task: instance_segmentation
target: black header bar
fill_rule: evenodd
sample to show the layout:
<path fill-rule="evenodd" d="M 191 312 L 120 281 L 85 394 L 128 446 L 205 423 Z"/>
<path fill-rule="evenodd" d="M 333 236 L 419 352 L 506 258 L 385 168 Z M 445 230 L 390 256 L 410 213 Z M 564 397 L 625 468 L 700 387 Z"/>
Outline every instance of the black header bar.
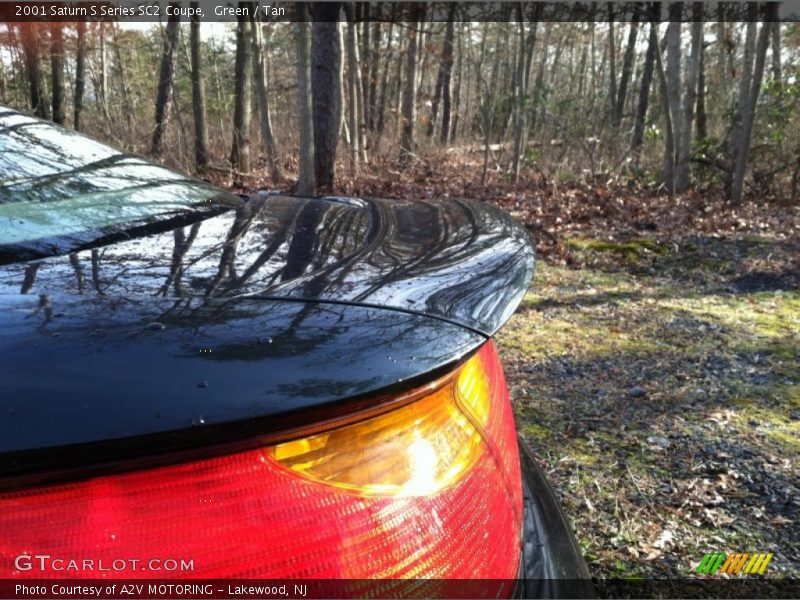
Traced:
<path fill-rule="evenodd" d="M 452 17 L 455 21 L 532 22 L 607 22 L 652 21 L 661 22 L 673 20 L 714 22 L 719 21 L 740 22 L 774 20 L 785 22 L 800 22 L 800 0 L 783 0 L 779 2 L 683 2 L 680 14 L 675 11 L 675 3 L 659 2 L 632 2 L 610 1 L 605 2 L 535 1 L 402 2 L 392 0 L 379 2 L 355 2 L 353 13 L 355 21 L 410 22 L 443 22 Z M 320 19 L 319 14 L 312 6 L 321 2 L 288 2 L 277 0 L 261 0 L 257 2 L 233 2 L 229 0 L 207 0 L 175 2 L 152 0 L 102 0 L 67 2 L 60 1 L 0 0 L 0 22 L 71 22 L 80 21 L 165 22 L 171 17 L 187 21 L 194 15 L 202 22 L 234 22 L 238 19 L 251 18 L 262 21 L 286 22 Z M 344 10 L 338 18 L 344 20 Z"/>

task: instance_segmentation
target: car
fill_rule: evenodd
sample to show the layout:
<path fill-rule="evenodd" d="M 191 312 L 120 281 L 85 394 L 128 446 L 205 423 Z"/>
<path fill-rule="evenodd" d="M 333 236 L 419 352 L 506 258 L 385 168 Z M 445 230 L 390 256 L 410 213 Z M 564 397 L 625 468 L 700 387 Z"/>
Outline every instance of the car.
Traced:
<path fill-rule="evenodd" d="M 501 594 L 558 596 L 589 590 L 587 569 L 555 496 L 528 448 L 518 439 L 508 389 L 493 336 L 515 311 L 533 277 L 534 253 L 525 230 L 497 207 L 471 200 L 394 200 L 342 197 L 309 198 L 269 193 L 236 195 L 47 122 L 0 107 L 0 540 L 1 579 L 130 578 L 369 580 L 377 579 L 502 581 Z"/>

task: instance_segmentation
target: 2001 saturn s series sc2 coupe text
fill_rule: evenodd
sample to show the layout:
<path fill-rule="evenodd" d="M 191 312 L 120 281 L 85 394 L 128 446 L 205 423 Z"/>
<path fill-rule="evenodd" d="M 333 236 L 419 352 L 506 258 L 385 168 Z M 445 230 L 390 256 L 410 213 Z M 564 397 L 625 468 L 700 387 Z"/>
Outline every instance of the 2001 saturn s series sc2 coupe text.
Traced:
<path fill-rule="evenodd" d="M 492 337 L 518 306 L 532 275 L 535 259 L 524 230 L 498 209 L 472 201 L 397 201 L 353 198 L 239 197 L 38 119 L 0 109 L 0 578 L 93 577 L 93 573 L 27 567 L 15 558 L 38 554 L 111 562 L 118 557 L 167 557 L 191 560 L 193 571 L 148 572 L 130 564 L 110 574 L 115 577 L 266 578 L 379 578 L 520 580 L 523 593 L 558 594 L 560 582 L 587 578 L 586 568 L 551 490 L 517 435 L 505 380 Z"/>

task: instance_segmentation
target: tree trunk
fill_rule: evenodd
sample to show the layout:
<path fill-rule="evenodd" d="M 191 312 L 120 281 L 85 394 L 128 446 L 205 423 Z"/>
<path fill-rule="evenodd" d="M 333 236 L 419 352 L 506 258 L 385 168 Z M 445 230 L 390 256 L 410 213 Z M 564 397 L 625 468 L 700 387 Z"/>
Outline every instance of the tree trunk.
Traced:
<path fill-rule="evenodd" d="M 350 135 L 346 117 L 345 88 L 345 56 L 341 54 L 338 73 L 338 84 L 337 88 L 339 92 L 339 100 L 338 105 L 340 109 L 340 113 L 337 120 L 340 124 L 340 134 L 344 139 L 346 145 L 350 146 Z M 341 53 L 345 53 L 345 45 L 343 24 L 341 21 L 337 23 L 337 34 L 339 38 L 338 46 Z"/>
<path fill-rule="evenodd" d="M 371 63 L 369 85 L 369 98 L 368 102 L 369 110 L 369 117 L 368 126 L 371 133 L 375 133 L 377 124 L 376 111 L 378 99 L 378 88 L 381 60 L 380 50 L 383 28 L 383 24 L 376 20 L 372 25 L 372 31 L 371 44 L 374 46 L 371 52 Z"/>
<path fill-rule="evenodd" d="M 121 91 L 124 118 L 127 124 L 128 137 L 132 137 L 133 131 L 133 121 L 134 109 L 132 100 L 133 96 L 129 87 L 125 71 L 125 67 L 121 51 L 121 44 L 118 37 L 118 31 L 117 24 L 112 22 L 111 29 L 113 36 L 117 71 L 119 75 L 119 87 Z"/>
<path fill-rule="evenodd" d="M 370 76 L 368 80 L 368 98 L 367 103 L 368 111 L 368 120 L 366 121 L 370 132 L 375 132 L 377 123 L 375 113 L 377 105 L 377 94 L 378 80 L 380 65 L 380 52 L 379 54 L 382 26 L 381 22 L 375 21 L 372 26 L 371 46 L 374 46 L 370 53 L 370 60 L 371 64 L 370 71 Z"/>
<path fill-rule="evenodd" d="M 703 41 L 703 24 L 698 15 L 697 19 L 693 21 L 691 28 L 691 45 L 690 58 L 687 66 L 686 83 L 686 88 L 683 107 L 684 111 L 680 133 L 675 176 L 676 180 L 676 192 L 683 192 L 688 188 L 690 181 L 690 162 L 693 125 L 694 121 L 700 63 L 700 54 Z"/>
<path fill-rule="evenodd" d="M 36 116 L 43 119 L 48 119 L 48 111 L 43 89 L 39 54 L 40 40 L 39 23 L 24 23 L 19 28 L 28 83 L 31 109 Z"/>
<path fill-rule="evenodd" d="M 417 48 L 418 64 L 416 70 L 416 84 L 415 82 L 416 91 L 415 102 L 417 102 L 425 83 L 424 75 L 427 73 L 427 64 L 432 53 L 423 51 L 430 35 L 430 23 L 427 19 L 426 11 L 422 8 L 420 14 L 420 21 L 414 25 L 419 28 L 417 35 Z"/>
<path fill-rule="evenodd" d="M 777 24 L 767 20 L 761 25 L 756 48 L 755 64 L 750 92 L 748 96 L 742 123 L 741 136 L 733 178 L 731 198 L 736 205 L 742 202 L 744 179 L 746 170 L 753 126 L 758 98 L 763 77 L 767 51 L 770 40 L 771 28 Z M 771 12 L 767 18 L 777 18 L 777 11 L 774 3 L 770 3 L 767 10 Z"/>
<path fill-rule="evenodd" d="M 58 124 L 62 125 L 66 122 L 65 111 L 64 54 L 62 23 L 53 23 L 50 25 L 51 41 L 51 69 L 52 91 L 52 107 L 53 121 Z"/>
<path fill-rule="evenodd" d="M 362 119 L 365 138 L 371 119 L 370 83 L 373 77 L 372 69 L 374 64 L 373 55 L 376 51 L 375 44 L 372 39 L 369 19 L 370 15 L 370 5 L 366 3 L 357 4 L 361 19 L 360 24 L 355 24 L 357 37 L 361 45 L 359 52 L 361 59 L 359 70 L 359 78 L 362 96 L 359 103 L 361 110 L 360 118 Z M 362 150 L 366 149 L 364 144 Z"/>
<path fill-rule="evenodd" d="M 639 157 L 644 137 L 644 132 L 651 90 L 656 51 L 656 37 L 653 36 L 652 25 L 645 57 L 645 62 L 643 68 L 638 102 L 631 147 L 632 151 L 635 155 L 637 162 Z"/>
<path fill-rule="evenodd" d="M 490 23 L 485 23 L 480 62 L 475 69 L 479 84 L 483 84 L 481 106 L 484 144 L 483 163 L 481 184 L 485 186 L 488 179 L 488 166 L 492 136 L 494 125 L 496 93 L 501 53 L 496 51 L 492 66 L 490 78 L 488 82 L 482 76 L 482 69 L 486 48 Z"/>
<path fill-rule="evenodd" d="M 341 91 L 340 87 L 341 49 L 341 40 L 339 26 L 340 2 L 314 4 L 312 10 L 313 16 L 311 58 L 312 77 L 311 81 L 312 89 L 315 177 L 316 185 L 329 190 L 333 185 L 335 173 L 335 161 L 341 123 Z"/>
<path fill-rule="evenodd" d="M 706 50 L 701 38 L 699 65 L 697 92 L 696 121 L 697 132 L 696 137 L 700 140 L 704 140 L 708 138 L 706 103 L 706 90 L 705 63 Z"/>
<path fill-rule="evenodd" d="M 348 108 L 348 127 L 350 131 L 350 148 L 351 172 L 354 176 L 358 164 L 360 151 L 358 129 L 359 125 L 358 68 L 358 52 L 354 20 L 349 7 L 345 6 L 348 16 L 346 42 L 349 99 Z"/>
<path fill-rule="evenodd" d="M 312 196 L 315 190 L 314 169 L 314 144 L 312 122 L 312 106 L 311 102 L 308 23 L 303 20 L 305 14 L 295 24 L 296 50 L 297 62 L 296 66 L 298 86 L 297 98 L 298 104 L 299 156 L 299 176 L 297 193 L 303 196 Z M 307 6 L 301 3 L 300 9 L 304 14 L 307 10 Z"/>
<path fill-rule="evenodd" d="M 781 49 L 781 22 L 777 22 L 772 25 L 772 39 L 771 37 L 772 47 L 771 51 L 772 55 L 772 76 L 779 90 L 782 86 L 782 72 Z"/>
<path fill-rule="evenodd" d="M 655 48 L 655 60 L 665 121 L 665 134 L 666 138 L 663 180 L 668 192 L 670 196 L 674 195 L 675 140 L 674 131 L 674 124 L 669 97 L 668 85 L 657 37 L 656 26 L 654 22 L 651 26 L 651 42 Z"/>
<path fill-rule="evenodd" d="M 546 50 L 549 46 L 552 29 L 552 23 L 548 22 L 545 26 L 544 42 L 542 46 L 541 58 L 538 65 L 537 74 L 531 95 L 532 99 L 530 127 L 535 130 L 538 121 L 540 110 L 544 108 L 544 83 L 548 52 Z"/>
<path fill-rule="evenodd" d="M 667 89 L 667 103 L 673 137 L 673 143 L 669 152 L 665 153 L 664 168 L 664 178 L 670 194 L 674 194 L 676 187 L 675 177 L 676 155 L 681 138 L 680 134 L 682 127 L 680 74 L 681 70 L 681 49 L 680 45 L 681 25 L 680 20 L 671 20 L 667 27 L 666 38 L 666 45 L 667 61 L 665 74 Z M 673 5 L 670 10 L 678 12 L 676 19 L 680 18 L 680 6 Z"/>
<path fill-rule="evenodd" d="M 450 109 L 450 91 L 449 87 L 453 61 L 453 45 L 455 4 L 450 4 L 448 10 L 448 16 L 442 48 L 434 95 L 431 106 L 431 115 L 428 126 L 427 133 L 428 138 L 433 137 L 437 121 L 440 101 L 442 101 L 444 111 L 444 104 L 446 101 L 448 113 Z M 449 134 L 449 121 L 446 127 L 447 131 L 441 138 L 446 141 Z"/>
<path fill-rule="evenodd" d="M 191 15 L 190 35 L 192 101 L 195 133 L 194 140 L 194 146 L 195 162 L 197 169 L 201 171 L 208 166 L 208 135 L 206 117 L 206 106 L 205 93 L 202 76 L 202 52 L 200 34 L 200 18 L 198 14 Z M 199 2 L 193 1 L 190 6 L 196 10 L 199 6 Z"/>
<path fill-rule="evenodd" d="M 442 98 L 445 73 L 444 72 L 445 68 L 444 59 L 444 47 L 443 45 L 442 54 L 437 72 L 437 76 L 434 91 L 434 95 L 431 104 L 431 111 L 426 134 L 428 138 L 432 138 L 435 131 L 438 118 L 439 105 Z"/>
<path fill-rule="evenodd" d="M 744 122 L 750 95 L 753 72 L 753 68 L 757 30 L 757 25 L 755 18 L 757 13 L 753 12 L 751 6 L 750 21 L 746 24 L 745 46 L 743 52 L 743 59 L 736 109 L 732 119 L 730 136 L 731 146 L 731 163 L 732 167 L 731 178 L 728 183 L 732 186 L 733 172 L 738 164 L 744 138 L 743 131 Z M 729 191 L 729 196 L 733 198 L 732 187 Z"/>
<path fill-rule="evenodd" d="M 98 26 L 99 27 L 100 49 L 100 63 L 99 84 L 98 95 L 102 105 L 104 114 L 107 116 L 108 85 L 107 84 L 107 65 L 108 61 L 107 56 L 105 29 L 106 25 L 105 21 L 101 21 Z"/>
<path fill-rule="evenodd" d="M 355 3 L 354 6 L 357 19 L 354 23 L 355 30 L 355 36 L 359 44 L 358 53 L 361 59 L 358 65 L 359 78 L 362 86 L 362 97 L 360 98 L 359 106 L 361 110 L 359 118 L 363 120 L 363 124 L 365 131 L 368 127 L 370 118 L 369 95 L 369 83 L 372 75 L 371 74 L 373 47 L 371 36 L 370 24 L 368 20 L 370 15 L 369 4 L 365 3 Z"/>
<path fill-rule="evenodd" d="M 106 34 L 106 28 L 108 23 L 102 21 L 97 24 L 97 35 L 99 38 L 99 68 L 94 68 L 91 70 L 92 74 L 93 86 L 108 132 L 113 125 L 109 110 L 108 75 L 108 58 Z"/>
<path fill-rule="evenodd" d="M 624 111 L 628 88 L 633 70 L 635 51 L 638 29 L 638 21 L 631 22 L 626 49 L 623 61 L 621 77 L 615 106 L 614 117 L 614 125 L 616 129 L 620 126 Z"/>
<path fill-rule="evenodd" d="M 398 55 L 395 62 L 394 77 L 392 81 L 391 93 L 389 95 L 390 98 L 394 98 L 394 107 L 393 111 L 394 117 L 394 136 L 397 137 L 401 129 L 402 123 L 401 115 L 403 95 L 403 78 L 405 62 L 404 61 L 407 50 L 410 44 L 410 36 L 406 36 L 405 38 L 401 38 Z"/>
<path fill-rule="evenodd" d="M 463 74 L 463 45 L 462 41 L 463 37 L 460 27 L 459 29 L 458 44 L 457 79 L 454 87 L 453 100 L 453 114 L 451 122 L 450 143 L 455 143 L 459 132 L 459 128 L 461 109 L 461 94 Z"/>
<path fill-rule="evenodd" d="M 376 129 L 379 140 L 385 130 L 385 113 L 389 73 L 393 55 L 394 45 L 392 42 L 394 23 L 390 22 L 387 36 L 386 53 L 380 88 L 380 98 L 377 106 Z"/>
<path fill-rule="evenodd" d="M 609 3 L 608 7 L 609 17 L 608 28 L 609 26 L 608 41 L 609 71 L 609 88 L 608 105 L 609 109 L 608 113 L 611 117 L 613 122 L 615 118 L 614 116 L 616 111 L 617 95 L 616 64 L 616 45 L 615 24 L 613 18 L 613 4 Z"/>
<path fill-rule="evenodd" d="M 262 138 L 270 171 L 271 180 L 276 185 L 282 183 L 283 175 L 277 157 L 278 153 L 272 127 L 269 97 L 268 71 L 269 43 L 269 31 L 265 41 L 263 33 L 263 25 L 257 21 L 252 22 L 252 40 L 254 60 L 253 62 L 260 116 L 259 120 Z"/>
<path fill-rule="evenodd" d="M 368 90 L 366 89 L 367 81 L 362 74 L 359 64 L 367 60 L 361 61 L 358 51 L 359 48 L 358 43 L 356 45 L 356 62 L 355 73 L 356 95 L 358 102 L 359 111 L 356 118 L 357 130 L 357 134 L 361 156 L 360 157 L 361 163 L 368 164 L 367 145 L 367 135 L 369 115 L 369 111 L 367 108 L 367 97 Z M 358 26 L 353 24 L 357 42 L 358 42 Z"/>
<path fill-rule="evenodd" d="M 451 87 L 453 64 L 454 41 L 456 4 L 454 3 L 449 6 L 448 13 L 448 17 L 442 53 L 442 61 L 444 68 L 444 75 L 442 85 L 442 123 L 440 135 L 440 141 L 443 146 L 449 142 L 451 114 Z"/>
<path fill-rule="evenodd" d="M 402 165 L 407 165 L 411 162 L 416 150 L 415 130 L 416 112 L 417 74 L 419 30 L 424 15 L 423 9 L 415 4 L 412 10 L 409 34 L 409 43 L 406 52 L 406 60 L 405 87 L 403 91 L 402 128 L 400 161 Z"/>
<path fill-rule="evenodd" d="M 526 78 L 525 70 L 527 51 L 527 43 L 533 43 L 525 37 L 525 22 L 522 16 L 522 6 L 517 7 L 519 19 L 517 24 L 518 32 L 518 47 L 515 78 L 514 95 L 514 148 L 512 164 L 513 181 L 516 186 L 519 181 L 523 148 L 523 142 L 527 113 L 525 109 L 525 101 L 527 97 Z M 534 22 L 533 27 L 537 26 Z"/>
<path fill-rule="evenodd" d="M 730 63 L 734 45 L 730 37 L 729 28 L 729 24 L 722 19 L 720 14 L 720 19 L 717 23 L 717 38 L 716 42 L 717 46 L 717 74 L 719 77 L 720 84 L 718 92 L 719 97 L 727 101 L 729 89 L 729 85 L 732 78 L 732 71 Z"/>
<path fill-rule="evenodd" d="M 164 151 L 164 139 L 171 109 L 173 90 L 173 83 L 175 68 L 180 16 L 173 13 L 167 23 L 162 54 L 155 112 L 155 126 L 151 140 L 150 155 L 156 158 L 161 158 Z M 179 3 L 173 4 L 177 9 Z"/>
<path fill-rule="evenodd" d="M 80 132 L 82 125 L 81 119 L 83 108 L 83 102 L 85 90 L 86 62 L 86 25 L 85 21 L 79 21 L 76 23 L 77 35 L 76 64 L 75 69 L 74 100 L 74 129 Z"/>
<path fill-rule="evenodd" d="M 250 128 L 252 113 L 252 85 L 253 63 L 251 30 L 252 26 L 249 17 L 239 16 L 237 26 L 237 39 L 235 63 L 233 137 L 230 158 L 230 162 L 233 168 L 245 173 L 251 170 L 251 137 Z M 248 6 L 251 14 L 253 10 L 252 3 L 240 3 L 239 6 Z"/>

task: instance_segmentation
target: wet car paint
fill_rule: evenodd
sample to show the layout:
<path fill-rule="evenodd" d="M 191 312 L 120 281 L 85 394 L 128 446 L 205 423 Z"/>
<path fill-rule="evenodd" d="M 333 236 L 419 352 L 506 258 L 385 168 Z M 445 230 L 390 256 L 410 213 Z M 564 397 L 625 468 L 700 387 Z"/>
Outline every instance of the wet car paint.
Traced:
<path fill-rule="evenodd" d="M 34 470 L 64 468 L 265 435 L 320 418 L 320 411 L 346 398 L 351 409 L 354 398 L 377 396 L 381 390 L 412 385 L 420 374 L 429 374 L 454 363 L 485 340 L 482 336 L 453 324 L 399 311 L 331 304 L 261 300 L 227 300 L 54 296 L 45 310 L 36 296 L 0 298 L 0 364 L 2 432 L 0 439 L 0 475 L 20 474 Z"/>
<path fill-rule="evenodd" d="M 488 339 L 512 313 L 526 291 L 535 262 L 526 232 L 501 210 L 472 200 L 392 200 L 347 198 L 306 198 L 266 195 L 243 200 L 186 178 L 193 199 L 198 188 L 211 189 L 213 202 L 140 222 L 130 231 L 116 226 L 5 247 L 0 277 L 0 476 L 13 484 L 48 473 L 213 446 L 261 436 L 380 402 L 386 395 L 417 385 L 454 366 Z M 22 168 L 16 181 L 0 185 L 0 205 L 15 202 L 16 194 L 46 188 L 49 219 L 70 202 L 70 190 L 83 190 L 97 168 L 101 176 L 116 151 L 103 146 L 99 164 L 50 157 L 45 171 L 25 180 Z M 39 131 L 26 155 L 34 158 L 40 138 L 72 140 L 47 147 L 66 149 L 81 136 L 48 123 L 27 118 L 20 121 Z M 0 127 L 0 150 L 9 139 Z"/>
<path fill-rule="evenodd" d="M 118 242 L 101 250 L 78 252 L 33 263 L 0 266 L 0 293 L 81 293 L 113 296 L 262 298 L 351 303 L 409 311 L 449 320 L 490 336 L 510 316 L 530 278 L 535 260 L 525 232 L 503 212 L 475 201 L 462 200 L 444 201 L 359 200 L 357 205 L 335 201 L 272 195 L 265 199 L 250 201 L 241 207 L 173 231 Z"/>

